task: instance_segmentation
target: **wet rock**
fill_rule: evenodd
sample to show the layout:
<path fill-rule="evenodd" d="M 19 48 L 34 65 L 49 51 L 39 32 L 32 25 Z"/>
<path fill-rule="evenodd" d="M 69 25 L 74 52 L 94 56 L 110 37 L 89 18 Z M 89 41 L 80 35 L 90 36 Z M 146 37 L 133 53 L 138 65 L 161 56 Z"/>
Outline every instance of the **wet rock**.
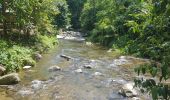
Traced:
<path fill-rule="evenodd" d="M 61 55 L 59 56 L 67 60 L 68 61 L 73 58 L 69 57 L 71 56 L 63 55 Z"/>
<path fill-rule="evenodd" d="M 82 69 L 79 69 L 75 70 L 75 72 L 79 73 L 83 73 Z"/>
<path fill-rule="evenodd" d="M 25 66 L 22 68 L 26 70 L 31 68 L 33 66 Z"/>
<path fill-rule="evenodd" d="M 134 84 L 135 83 L 128 83 L 124 85 L 123 86 L 119 91 L 118 93 L 123 96 L 126 97 L 136 97 L 138 94 L 136 89 L 135 91 Z"/>
<path fill-rule="evenodd" d="M 97 76 L 102 76 L 103 74 L 99 72 L 96 72 L 92 75 Z"/>
<path fill-rule="evenodd" d="M 0 85 L 11 85 L 19 83 L 20 81 L 19 75 L 16 73 L 10 73 L 12 74 L 5 75 L 1 77 L 0 78 Z"/>
<path fill-rule="evenodd" d="M 42 55 L 38 53 L 35 54 L 35 58 L 38 62 L 41 58 L 42 60 Z"/>
<path fill-rule="evenodd" d="M 43 82 L 39 80 L 36 80 L 32 81 L 32 86 L 31 84 L 32 89 L 36 89 L 37 90 L 43 88 Z"/>
<path fill-rule="evenodd" d="M 1 76 L 5 73 L 6 69 L 1 65 L 0 66 L 0 76 Z"/>
<path fill-rule="evenodd" d="M 62 69 L 58 66 L 53 66 L 48 69 L 50 71 L 48 72 L 59 71 Z"/>
<path fill-rule="evenodd" d="M 94 68 L 90 65 L 84 65 L 83 67 L 86 69 L 91 69 Z"/>

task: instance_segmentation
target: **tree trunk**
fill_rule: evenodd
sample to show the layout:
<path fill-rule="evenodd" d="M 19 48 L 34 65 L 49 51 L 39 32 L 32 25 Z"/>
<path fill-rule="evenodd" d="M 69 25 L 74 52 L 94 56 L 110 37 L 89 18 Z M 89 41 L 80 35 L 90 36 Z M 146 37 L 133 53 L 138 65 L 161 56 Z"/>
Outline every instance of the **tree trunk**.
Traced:
<path fill-rule="evenodd" d="M 3 19 L 3 35 L 6 35 L 7 33 L 7 29 L 6 16 L 5 18 L 6 14 L 6 4 L 5 0 L 3 0 L 2 3 L 2 14 L 4 18 Z"/>

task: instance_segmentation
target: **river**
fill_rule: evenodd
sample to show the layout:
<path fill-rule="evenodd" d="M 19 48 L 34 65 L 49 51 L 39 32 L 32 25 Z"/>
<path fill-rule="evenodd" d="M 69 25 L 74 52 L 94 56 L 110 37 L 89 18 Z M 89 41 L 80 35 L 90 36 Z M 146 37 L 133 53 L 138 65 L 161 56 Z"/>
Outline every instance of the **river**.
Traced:
<path fill-rule="evenodd" d="M 59 39 L 59 45 L 47 54 L 44 54 L 42 59 L 38 62 L 34 68 L 27 70 L 19 72 L 22 81 L 18 84 L 13 86 L 1 86 L 0 91 L 0 100 L 128 100 L 128 99 L 119 95 L 118 92 L 122 85 L 133 81 L 133 79 L 136 75 L 133 70 L 136 65 L 146 62 L 144 60 L 128 58 L 125 56 L 121 56 L 115 52 L 110 52 L 105 48 L 100 46 L 94 45 L 88 45 L 83 41 L 74 41 Z M 62 70 L 54 71 L 49 71 L 50 66 L 59 66 Z M 71 57 L 72 59 L 68 61 L 59 55 L 66 55 Z M 142 95 L 140 96 L 145 99 L 142 100 L 148 100 Z"/>

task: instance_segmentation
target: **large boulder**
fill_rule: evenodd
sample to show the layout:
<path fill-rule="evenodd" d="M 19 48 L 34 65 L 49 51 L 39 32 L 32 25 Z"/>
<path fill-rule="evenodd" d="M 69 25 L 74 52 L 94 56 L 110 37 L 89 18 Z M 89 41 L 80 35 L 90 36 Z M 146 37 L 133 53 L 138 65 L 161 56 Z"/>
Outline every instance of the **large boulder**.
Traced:
<path fill-rule="evenodd" d="M 11 85 L 19 83 L 20 81 L 19 75 L 16 73 L 13 73 L 5 75 L 1 77 L 0 78 L 0 85 Z"/>
<path fill-rule="evenodd" d="M 0 76 L 2 76 L 5 72 L 6 69 L 2 66 L 0 64 Z"/>
<path fill-rule="evenodd" d="M 125 97 L 137 97 L 138 96 L 138 92 L 137 91 L 134 87 L 134 83 L 128 83 L 124 85 L 123 86 L 119 91 L 119 94 Z"/>

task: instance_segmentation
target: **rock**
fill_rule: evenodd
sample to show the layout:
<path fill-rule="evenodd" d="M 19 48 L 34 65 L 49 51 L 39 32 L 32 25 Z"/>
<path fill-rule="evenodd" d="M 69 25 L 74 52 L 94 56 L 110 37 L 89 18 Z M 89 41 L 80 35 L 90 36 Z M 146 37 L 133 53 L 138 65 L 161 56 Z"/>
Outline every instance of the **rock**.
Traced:
<path fill-rule="evenodd" d="M 92 75 L 97 76 L 102 76 L 103 74 L 99 72 L 96 72 Z"/>
<path fill-rule="evenodd" d="M 138 97 L 134 97 L 129 100 L 142 100 Z"/>
<path fill-rule="evenodd" d="M 50 72 L 57 71 L 61 70 L 61 68 L 57 66 L 53 66 L 48 69 Z"/>
<path fill-rule="evenodd" d="M 84 65 L 83 67 L 87 69 L 91 69 L 94 68 L 90 65 Z"/>
<path fill-rule="evenodd" d="M 24 66 L 23 69 L 27 70 L 25 69 L 29 69 L 33 66 Z"/>
<path fill-rule="evenodd" d="M 5 75 L 1 77 L 0 78 L 0 85 L 11 85 L 19 83 L 20 81 L 19 75 L 16 73 L 10 73 L 12 74 Z"/>
<path fill-rule="evenodd" d="M 35 54 L 35 58 L 38 62 L 38 60 L 42 59 L 42 55 L 38 53 Z"/>
<path fill-rule="evenodd" d="M 124 56 L 120 56 L 119 59 L 126 59 L 128 57 Z"/>
<path fill-rule="evenodd" d="M 126 97 L 136 97 L 138 95 L 137 90 L 134 89 L 134 83 L 128 83 L 124 85 L 123 86 L 119 91 L 118 93 L 123 96 Z"/>
<path fill-rule="evenodd" d="M 5 73 L 6 69 L 2 66 L 0 64 L 0 76 L 1 76 Z"/>
<path fill-rule="evenodd" d="M 86 45 L 90 46 L 94 45 L 90 42 L 86 42 Z"/>
<path fill-rule="evenodd" d="M 69 57 L 71 56 L 61 55 L 59 56 L 67 60 L 68 61 L 73 58 Z"/>
<path fill-rule="evenodd" d="M 79 73 L 83 73 L 82 69 L 79 69 L 75 70 L 75 72 Z"/>
<path fill-rule="evenodd" d="M 113 51 L 114 50 L 110 49 L 107 51 L 109 53 Z"/>

